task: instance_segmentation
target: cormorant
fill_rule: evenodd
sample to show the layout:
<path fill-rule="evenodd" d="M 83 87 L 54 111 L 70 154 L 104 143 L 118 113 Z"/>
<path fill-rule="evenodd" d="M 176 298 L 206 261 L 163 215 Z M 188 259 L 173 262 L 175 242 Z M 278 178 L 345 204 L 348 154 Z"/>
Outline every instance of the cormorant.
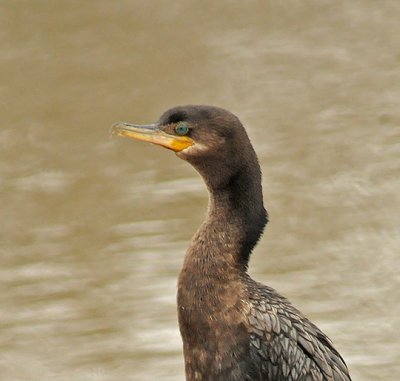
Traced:
<path fill-rule="evenodd" d="M 175 107 L 165 112 L 155 125 L 134 125 L 127 123 L 118 123 L 113 126 L 113 133 L 163 146 L 174 151 L 178 157 L 190 163 L 203 177 L 209 192 L 209 205 L 206 218 L 194 236 L 187 251 L 179 277 L 177 303 L 180 330 L 183 340 L 186 380 L 193 381 L 351 381 L 345 362 L 328 337 L 302 314 L 285 298 L 269 287 L 254 281 L 246 272 L 250 254 L 263 232 L 268 216 L 263 204 L 260 166 L 255 152 L 244 128 L 238 118 L 228 111 L 217 107 L 191 105 Z"/>

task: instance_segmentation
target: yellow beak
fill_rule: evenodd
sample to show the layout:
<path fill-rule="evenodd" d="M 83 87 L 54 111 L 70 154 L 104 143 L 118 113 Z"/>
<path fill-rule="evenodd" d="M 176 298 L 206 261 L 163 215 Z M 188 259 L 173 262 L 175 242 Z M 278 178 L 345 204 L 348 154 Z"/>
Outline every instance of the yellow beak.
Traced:
<path fill-rule="evenodd" d="M 123 122 L 118 122 L 112 126 L 112 133 L 120 136 L 124 136 L 138 140 L 144 141 L 159 145 L 174 151 L 178 152 L 193 145 L 194 141 L 186 136 L 170 135 L 161 130 L 156 124 L 148 125 L 136 125 Z"/>

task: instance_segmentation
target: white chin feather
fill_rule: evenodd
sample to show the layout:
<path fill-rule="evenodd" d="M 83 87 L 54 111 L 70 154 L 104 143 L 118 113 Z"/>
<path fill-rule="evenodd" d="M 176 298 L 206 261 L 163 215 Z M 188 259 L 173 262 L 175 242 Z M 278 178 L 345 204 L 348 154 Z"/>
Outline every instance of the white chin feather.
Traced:
<path fill-rule="evenodd" d="M 189 156 L 194 156 L 198 154 L 203 153 L 206 151 L 207 151 L 208 147 L 200 143 L 195 143 L 195 144 L 186 148 L 181 151 L 177 152 L 178 157 L 179 156 L 182 154 L 183 158 L 185 156 L 191 155 Z"/>

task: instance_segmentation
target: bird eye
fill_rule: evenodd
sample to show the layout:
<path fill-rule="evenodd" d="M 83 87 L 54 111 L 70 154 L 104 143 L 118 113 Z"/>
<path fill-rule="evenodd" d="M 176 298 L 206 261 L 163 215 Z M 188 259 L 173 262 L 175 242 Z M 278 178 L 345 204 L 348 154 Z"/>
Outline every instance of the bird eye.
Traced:
<path fill-rule="evenodd" d="M 187 135 L 189 131 L 189 128 L 187 124 L 182 122 L 181 122 L 176 125 L 175 130 L 176 134 L 182 136 Z"/>

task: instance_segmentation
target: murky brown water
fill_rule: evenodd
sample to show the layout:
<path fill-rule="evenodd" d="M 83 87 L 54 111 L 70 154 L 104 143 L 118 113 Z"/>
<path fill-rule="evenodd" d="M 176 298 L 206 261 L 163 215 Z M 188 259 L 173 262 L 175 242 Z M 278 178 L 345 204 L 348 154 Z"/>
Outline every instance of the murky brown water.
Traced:
<path fill-rule="evenodd" d="M 175 309 L 175 283 L 187 244 L 203 216 L 207 202 L 205 188 L 193 169 L 166 150 L 109 136 L 109 125 L 118 120 L 153 122 L 164 109 L 177 104 L 204 103 L 220 105 L 236 113 L 246 125 L 259 154 L 264 173 L 265 199 L 272 220 L 252 259 L 251 272 L 254 277 L 279 289 L 331 336 L 348 363 L 354 380 L 395 380 L 400 371 L 399 298 L 400 74 L 400 2 L 350 1 L 270 2 L 216 2 L 100 1 L 96 2 L 4 1 L 0 5 L 0 181 L 1 228 L 0 233 L 0 379 L 6 381 L 44 380 L 183 380 L 183 363 Z"/>

